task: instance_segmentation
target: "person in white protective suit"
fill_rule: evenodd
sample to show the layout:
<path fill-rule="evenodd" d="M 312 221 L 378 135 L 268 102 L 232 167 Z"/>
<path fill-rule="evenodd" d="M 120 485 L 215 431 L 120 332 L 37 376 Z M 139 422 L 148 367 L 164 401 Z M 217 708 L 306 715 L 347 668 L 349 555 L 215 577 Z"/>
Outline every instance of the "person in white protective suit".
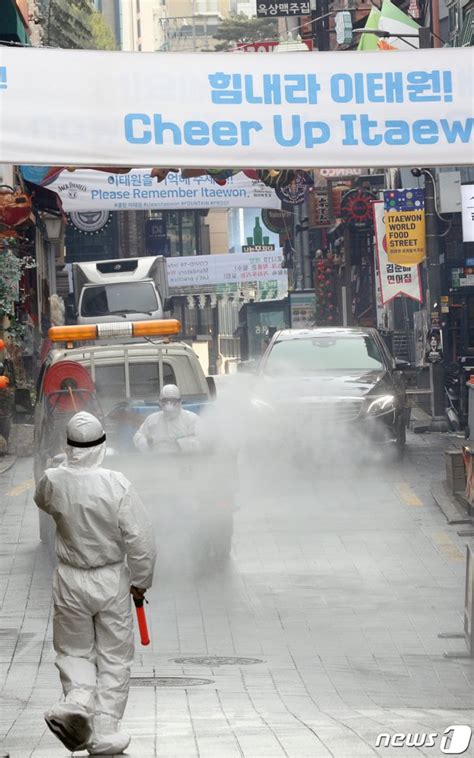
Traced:
<path fill-rule="evenodd" d="M 105 435 L 100 421 L 89 413 L 79 411 L 67 424 L 66 460 L 58 467 L 47 469 L 37 487 L 34 498 L 38 507 L 52 516 L 56 524 L 56 550 L 58 562 L 53 581 L 54 620 L 53 625 L 53 643 L 65 699 L 45 713 L 46 724 L 70 751 L 87 749 L 90 754 L 111 755 L 124 752 L 131 738 L 118 729 L 128 698 L 130 671 L 134 650 L 133 622 L 130 597 L 141 598 L 152 583 L 155 559 L 155 546 L 152 527 L 142 503 L 123 474 L 101 467 L 106 452 Z"/>
<path fill-rule="evenodd" d="M 177 386 L 173 384 L 167 384 L 162 389 L 159 400 L 161 410 L 148 416 L 134 436 L 134 445 L 142 452 L 153 450 L 166 453 L 191 453 L 199 451 L 201 446 L 199 435 L 199 419 L 198 414 L 182 409 L 181 395 Z"/>

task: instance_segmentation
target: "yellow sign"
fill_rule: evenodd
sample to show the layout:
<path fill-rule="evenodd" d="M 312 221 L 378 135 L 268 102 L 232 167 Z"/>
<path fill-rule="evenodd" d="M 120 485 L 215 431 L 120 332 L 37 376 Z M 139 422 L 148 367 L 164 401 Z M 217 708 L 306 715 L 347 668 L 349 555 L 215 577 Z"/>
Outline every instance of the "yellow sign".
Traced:
<path fill-rule="evenodd" d="M 415 266 L 424 260 L 426 252 L 425 247 L 425 210 L 414 210 L 412 211 L 390 211 L 385 213 L 386 250 L 389 261 L 393 263 L 405 266 Z"/>

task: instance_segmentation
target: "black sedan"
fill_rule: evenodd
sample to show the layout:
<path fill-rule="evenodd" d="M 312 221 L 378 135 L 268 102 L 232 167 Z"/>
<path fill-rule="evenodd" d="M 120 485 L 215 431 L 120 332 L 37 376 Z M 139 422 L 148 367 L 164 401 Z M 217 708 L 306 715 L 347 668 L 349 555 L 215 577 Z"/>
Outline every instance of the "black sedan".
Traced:
<path fill-rule="evenodd" d="M 286 436 L 290 434 L 299 439 L 306 436 L 310 443 L 317 431 L 323 440 L 325 435 L 342 435 L 348 432 L 353 439 L 371 442 L 378 448 L 388 445 L 398 454 L 402 455 L 405 445 L 407 410 L 404 378 L 402 372 L 410 364 L 392 357 L 376 329 L 342 328 L 283 329 L 275 334 L 259 365 L 253 395 L 253 405 L 264 417 L 273 418 Z"/>

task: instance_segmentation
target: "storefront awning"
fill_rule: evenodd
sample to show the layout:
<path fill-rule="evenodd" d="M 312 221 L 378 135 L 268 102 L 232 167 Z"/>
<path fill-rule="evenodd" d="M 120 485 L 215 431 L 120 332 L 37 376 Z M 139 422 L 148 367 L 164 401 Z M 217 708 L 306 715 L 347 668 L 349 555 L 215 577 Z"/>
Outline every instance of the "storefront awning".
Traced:
<path fill-rule="evenodd" d="M 30 43 L 27 31 L 20 12 L 14 0 L 0 0 L 0 40 L 5 41 L 18 42 L 25 45 L 29 45 Z"/>

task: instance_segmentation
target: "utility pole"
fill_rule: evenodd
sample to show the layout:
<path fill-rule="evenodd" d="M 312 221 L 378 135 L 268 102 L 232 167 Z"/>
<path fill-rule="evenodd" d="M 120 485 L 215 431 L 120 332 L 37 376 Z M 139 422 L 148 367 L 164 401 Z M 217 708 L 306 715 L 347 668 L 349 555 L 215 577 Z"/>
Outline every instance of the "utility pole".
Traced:
<path fill-rule="evenodd" d="M 421 170 L 425 177 L 425 208 L 426 230 L 426 264 L 428 288 L 427 299 L 427 307 L 429 318 L 430 330 L 438 331 L 442 336 L 441 291 L 440 242 L 436 204 L 435 169 L 425 168 Z M 446 431 L 448 427 L 445 411 L 446 406 L 445 395 L 445 371 L 443 358 L 437 362 L 430 364 L 431 413 L 432 417 L 430 427 L 431 431 Z M 419 44 L 422 49 L 433 47 L 431 29 L 426 27 L 421 27 L 419 34 Z M 431 28 L 439 28 L 439 18 L 433 19 L 433 11 L 439 10 L 439 4 L 431 0 Z"/>

